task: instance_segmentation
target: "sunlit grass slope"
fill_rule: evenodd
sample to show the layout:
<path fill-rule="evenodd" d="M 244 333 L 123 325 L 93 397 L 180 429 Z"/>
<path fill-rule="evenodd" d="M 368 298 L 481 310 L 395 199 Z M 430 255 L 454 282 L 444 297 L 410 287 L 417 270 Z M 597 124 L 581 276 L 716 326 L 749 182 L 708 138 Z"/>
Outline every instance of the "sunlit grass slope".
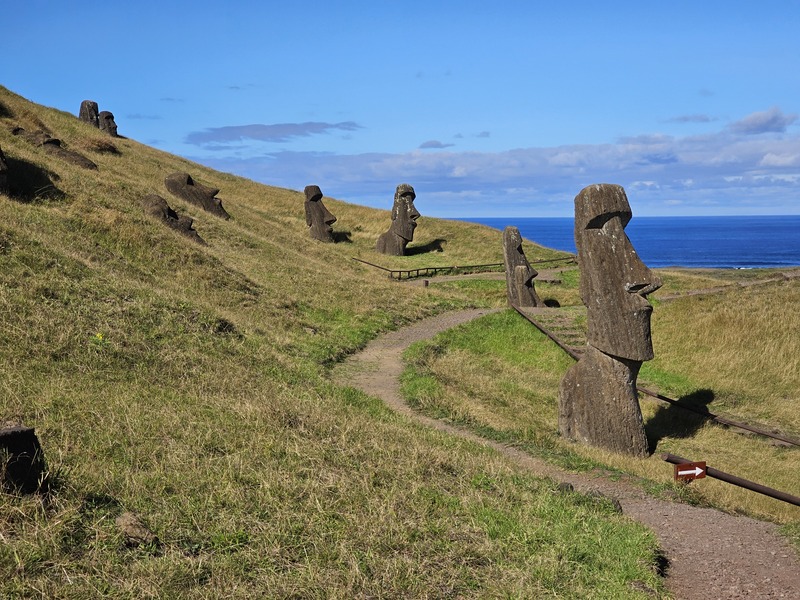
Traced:
<path fill-rule="evenodd" d="M 720 426 L 644 395 L 640 403 L 654 454 L 649 460 L 630 459 L 568 442 L 558 437 L 557 412 L 559 382 L 574 360 L 511 309 L 440 334 L 436 339 L 413 346 L 407 354 L 409 364 L 403 378 L 407 399 L 426 412 L 462 423 L 487 435 L 521 446 L 566 467 L 585 468 L 602 465 L 645 477 L 659 485 L 670 486 L 674 468 L 659 457 L 665 452 L 707 462 L 710 467 L 795 495 L 800 495 L 800 449 L 735 429 Z M 798 376 L 800 372 L 800 322 L 793 308 L 800 302 L 800 279 L 783 279 L 778 270 L 730 271 L 705 271 L 661 270 L 666 285 L 653 296 L 655 307 L 652 322 L 655 360 L 643 364 L 638 385 L 711 412 L 800 439 Z M 708 477 L 691 485 L 691 497 L 722 508 L 784 523 L 794 532 L 800 531 L 800 508 Z M 536 285 L 541 297 L 559 300 L 561 315 L 585 332 L 585 310 L 577 295 L 578 272 L 563 272 L 560 285 Z M 494 298 L 499 302 L 505 292 L 505 282 L 495 282 Z M 722 289 L 711 295 L 685 295 L 695 289 Z M 738 284 L 758 279 L 778 281 L 743 287 Z M 488 301 L 492 297 L 484 281 L 479 290 Z M 473 283 L 464 281 L 459 287 L 465 292 Z M 659 298 L 685 294 L 670 302 Z M 685 485 L 673 490 L 685 494 Z"/>
<path fill-rule="evenodd" d="M 489 302 L 463 291 L 402 286 L 351 257 L 394 267 L 500 262 L 500 233 L 485 227 L 421 218 L 413 247 L 444 249 L 391 260 L 373 252 L 374 237 L 389 226 L 389 213 L 325 199 L 346 242 L 324 245 L 308 238 L 300 192 L 270 187 L 214 171 L 126 139 L 110 139 L 71 115 L 38 106 L 0 87 L 0 145 L 8 159 L 13 195 L 0 195 L 0 422 L 35 426 L 50 468 L 51 494 L 43 496 L 0 495 L 0 597 L 89 598 L 620 597 L 644 597 L 643 588 L 662 589 L 654 568 L 654 536 L 615 513 L 608 503 L 558 491 L 551 483 L 521 474 L 498 455 L 420 427 L 390 412 L 377 399 L 327 382 L 328 367 L 381 332 L 443 310 Z M 169 195 L 163 179 L 174 171 L 185 171 L 202 184 L 216 187 L 231 220 L 223 221 Z M 160 193 L 179 213 L 191 215 L 208 246 L 200 246 L 145 215 L 140 200 L 149 193 Z M 9 132 L 16 125 L 31 131 L 43 129 L 99 165 L 88 171 L 44 152 Z M 129 549 L 114 519 L 132 510 L 161 541 Z M 419 189 L 418 208 L 425 214 L 424 191 Z M 531 246 L 530 253 L 554 254 Z"/>

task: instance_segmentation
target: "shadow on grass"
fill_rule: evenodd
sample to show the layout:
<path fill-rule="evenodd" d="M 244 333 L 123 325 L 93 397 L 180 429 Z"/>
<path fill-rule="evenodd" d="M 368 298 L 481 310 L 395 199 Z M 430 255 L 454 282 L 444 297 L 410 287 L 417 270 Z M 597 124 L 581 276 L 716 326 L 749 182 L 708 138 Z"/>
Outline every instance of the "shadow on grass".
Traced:
<path fill-rule="evenodd" d="M 405 255 L 415 255 L 433 252 L 444 252 L 444 245 L 448 241 L 445 239 L 437 238 L 422 245 L 416 246 L 410 246 L 406 248 Z"/>
<path fill-rule="evenodd" d="M 711 414 L 708 409 L 708 405 L 714 400 L 714 391 L 707 389 L 700 389 L 678 399 L 678 404 L 691 408 L 693 412 L 671 404 L 659 406 L 656 412 L 645 425 L 647 435 L 651 451 L 655 451 L 659 441 L 667 437 L 676 438 L 688 438 L 694 435 L 708 419 Z"/>
<path fill-rule="evenodd" d="M 352 243 L 351 232 L 347 231 L 333 231 L 333 239 L 335 243 Z"/>
<path fill-rule="evenodd" d="M 13 198 L 23 202 L 41 202 L 51 200 L 63 200 L 66 196 L 64 192 L 57 188 L 53 181 L 59 179 L 58 175 L 26 161 L 6 156 L 6 161 L 8 165 L 8 175 L 10 194 Z"/>

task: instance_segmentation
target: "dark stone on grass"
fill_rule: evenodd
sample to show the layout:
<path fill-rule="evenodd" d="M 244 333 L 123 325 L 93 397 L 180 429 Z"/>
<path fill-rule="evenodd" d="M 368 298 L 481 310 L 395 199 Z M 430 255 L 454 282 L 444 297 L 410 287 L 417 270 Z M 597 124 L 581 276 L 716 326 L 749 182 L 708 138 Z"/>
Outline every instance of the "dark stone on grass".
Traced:
<path fill-rule="evenodd" d="M 532 268 L 524 253 L 522 246 L 522 237 L 517 227 L 507 226 L 503 233 L 503 243 L 505 270 L 507 287 L 507 297 L 510 305 L 521 307 L 534 307 L 539 306 L 543 303 L 536 292 L 533 279 L 539 274 L 536 270 Z"/>
<path fill-rule="evenodd" d="M 114 116 L 110 111 L 101 111 L 98 116 L 99 128 L 102 131 L 113 137 L 120 137 L 117 132 L 117 124 L 115 123 Z"/>
<path fill-rule="evenodd" d="M 188 173 L 180 172 L 169 175 L 165 180 L 165 184 L 168 190 L 174 195 L 226 220 L 231 217 L 223 208 L 221 200 L 215 197 L 219 189 L 206 186 L 196 183 Z"/>
<path fill-rule="evenodd" d="M 381 253 L 398 256 L 405 256 L 406 246 L 412 241 L 417 219 L 421 216 L 414 206 L 415 194 L 414 188 L 408 184 L 399 184 L 396 189 L 392 211 L 392 223 L 389 230 L 379 237 L 376 244 L 376 250 Z"/>
<path fill-rule="evenodd" d="M 46 485 L 45 470 L 46 466 L 41 446 L 33 428 L 20 426 L 0 429 L 0 481 L 4 490 L 8 492 L 16 492 L 27 494 L 45 490 Z"/>
<path fill-rule="evenodd" d="M 314 239 L 325 242 L 335 242 L 332 225 L 337 219 L 325 206 L 322 201 L 323 194 L 318 186 L 314 185 L 309 185 L 304 188 L 305 198 L 304 205 L 307 225 L 309 226 L 310 236 Z"/>
<path fill-rule="evenodd" d="M 568 370 L 561 382 L 559 392 L 559 431 L 567 439 L 638 457 L 648 456 L 649 449 L 637 396 L 636 382 L 641 363 L 653 357 L 650 323 L 652 308 L 645 296 L 661 287 L 661 281 L 640 260 L 623 229 L 633 216 L 624 190 L 619 185 L 601 184 L 586 187 L 575 197 L 575 238 L 578 254 L 581 299 L 587 308 L 588 333 L 586 350 L 576 364 Z"/>
<path fill-rule="evenodd" d="M 155 194 L 150 194 L 142 200 L 146 213 L 170 227 L 204 246 L 207 243 L 200 237 L 198 233 L 193 227 L 193 219 L 185 215 L 178 215 L 167 203 L 165 199 Z"/>
<path fill-rule="evenodd" d="M 0 193 L 7 194 L 9 193 L 8 174 L 8 166 L 5 157 L 0 147 Z"/>
<path fill-rule="evenodd" d="M 126 546 L 132 548 L 143 546 L 149 546 L 157 549 L 161 544 L 159 538 L 146 526 L 139 516 L 132 512 L 125 512 L 116 518 L 115 522 L 119 530 L 124 537 Z"/>
<path fill-rule="evenodd" d="M 90 124 L 96 128 L 100 128 L 99 119 L 99 110 L 98 105 L 96 102 L 89 100 L 84 100 L 81 104 L 79 112 L 79 119 Z"/>
<path fill-rule="evenodd" d="M 63 148 L 61 140 L 52 137 L 48 134 L 42 131 L 28 132 L 21 127 L 15 127 L 12 131 L 13 135 L 21 137 L 31 144 L 42 148 L 48 153 L 80 167 L 93 170 L 98 168 L 94 162 L 79 153 Z"/>

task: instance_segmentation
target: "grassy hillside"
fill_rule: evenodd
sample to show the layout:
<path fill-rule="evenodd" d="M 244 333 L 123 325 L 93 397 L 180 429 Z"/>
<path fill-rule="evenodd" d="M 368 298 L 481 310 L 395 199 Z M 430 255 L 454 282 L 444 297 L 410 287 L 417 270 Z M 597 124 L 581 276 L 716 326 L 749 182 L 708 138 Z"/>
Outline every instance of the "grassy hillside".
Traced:
<path fill-rule="evenodd" d="M 379 333 L 444 310 L 489 302 L 461 288 L 439 289 L 401 286 L 351 257 L 392 267 L 500 262 L 500 233 L 477 225 L 420 218 L 413 256 L 389 259 L 372 251 L 376 236 L 388 227 L 389 213 L 325 199 L 337 219 L 335 230 L 352 241 L 331 245 L 309 239 L 300 194 L 219 173 L 127 139 L 111 139 L 69 114 L 35 105 L 0 86 L 0 145 L 10 166 L 11 195 L 0 195 L 0 423 L 35 426 L 48 460 L 51 494 L 22 497 L 0 493 L 0 597 L 95 598 L 339 597 L 645 597 L 641 589 L 662 589 L 653 567 L 656 550 L 653 535 L 614 512 L 610 504 L 557 490 L 553 484 L 520 473 L 495 454 L 422 428 L 390 412 L 378 400 L 328 382 L 329 367 Z M 200 183 L 215 187 L 232 219 L 225 222 L 169 195 L 163 179 L 174 171 L 187 171 Z M 160 193 L 178 213 L 191 215 L 207 246 L 198 245 L 146 215 L 140 201 L 149 193 Z M 66 161 L 10 133 L 19 125 L 29 132 L 43 130 L 99 165 L 92 171 Z M 114 520 L 129 510 L 160 539 L 132 548 Z M 528 257 L 550 257 L 555 252 L 529 246 Z M 425 214 L 423 191 L 416 205 Z"/>

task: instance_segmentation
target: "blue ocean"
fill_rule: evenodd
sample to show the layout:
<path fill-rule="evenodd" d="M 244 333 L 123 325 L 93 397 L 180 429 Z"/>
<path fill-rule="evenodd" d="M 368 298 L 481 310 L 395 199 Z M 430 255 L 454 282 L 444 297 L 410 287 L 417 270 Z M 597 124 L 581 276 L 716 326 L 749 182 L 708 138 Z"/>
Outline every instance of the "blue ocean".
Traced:
<path fill-rule="evenodd" d="M 800 266 L 800 215 L 786 216 L 660 217 L 633 217 L 625 230 L 640 257 L 649 267 L 730 268 L 764 268 Z M 510 218 L 464 218 L 460 220 L 484 224 L 500 230 L 510 225 L 518 227 L 523 237 L 542 246 L 575 253 L 573 218 Z"/>

